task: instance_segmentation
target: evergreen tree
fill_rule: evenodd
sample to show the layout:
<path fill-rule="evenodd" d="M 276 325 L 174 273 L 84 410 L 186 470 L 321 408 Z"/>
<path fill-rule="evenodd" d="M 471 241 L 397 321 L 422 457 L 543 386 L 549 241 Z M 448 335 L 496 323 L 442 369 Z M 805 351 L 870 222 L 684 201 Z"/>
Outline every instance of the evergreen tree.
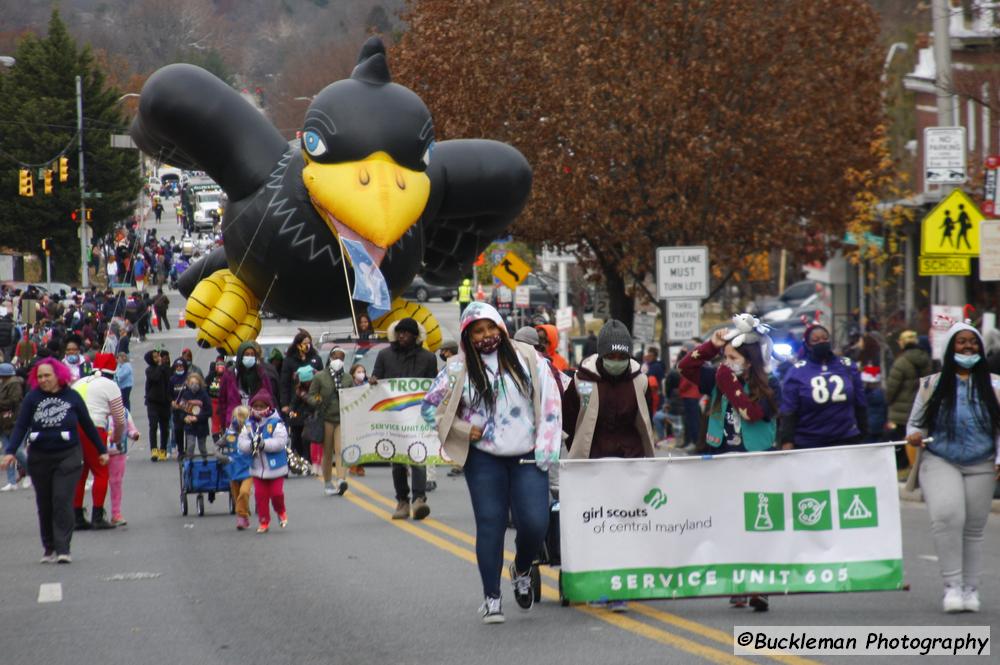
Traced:
<path fill-rule="evenodd" d="M 86 192 L 100 192 L 103 198 L 89 198 L 86 205 L 94 211 L 90 237 L 101 237 L 132 214 L 141 185 L 137 151 L 110 148 L 110 134 L 127 132 L 128 122 L 118 101 L 122 93 L 107 84 L 88 47 L 78 48 L 56 11 L 52 12 L 46 38 L 30 34 L 21 40 L 15 53 L 16 64 L 0 77 L 0 243 L 17 251 L 40 253 L 41 238 L 53 238 L 52 262 L 54 279 L 76 282 L 79 278 L 80 254 L 77 223 L 71 221 L 71 212 L 80 208 L 75 76 L 82 76 Z M 18 170 L 30 166 L 35 180 L 34 198 L 18 196 Z M 43 168 L 55 169 L 53 195 L 46 195 L 39 172 Z M 69 180 L 65 183 L 58 182 L 58 157 L 67 156 L 69 164 Z"/>

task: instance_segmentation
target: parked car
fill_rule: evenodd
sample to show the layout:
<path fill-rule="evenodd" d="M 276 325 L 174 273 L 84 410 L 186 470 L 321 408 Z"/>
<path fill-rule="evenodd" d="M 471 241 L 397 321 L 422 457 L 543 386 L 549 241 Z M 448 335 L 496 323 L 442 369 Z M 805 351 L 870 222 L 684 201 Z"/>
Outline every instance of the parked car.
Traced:
<path fill-rule="evenodd" d="M 417 275 L 403 293 L 404 298 L 421 302 L 426 302 L 432 298 L 438 298 L 447 303 L 457 296 L 457 288 L 454 286 L 438 286 L 427 283 L 421 276 Z"/>
<path fill-rule="evenodd" d="M 769 320 L 783 320 L 792 314 L 795 309 L 810 297 L 814 296 L 824 288 L 822 284 L 814 280 L 805 280 L 795 283 L 786 288 L 778 297 L 767 297 L 759 298 L 754 304 L 754 313 L 759 317 L 763 318 L 767 315 L 778 310 L 789 310 L 771 316 Z"/>
<path fill-rule="evenodd" d="M 520 285 L 529 288 L 529 301 L 531 310 L 536 310 L 541 307 L 553 310 L 558 306 L 558 285 L 550 278 L 534 272 L 528 275 Z M 498 302 L 499 289 L 493 289 L 490 299 L 490 303 L 502 310 L 510 308 L 506 305 Z"/>
<path fill-rule="evenodd" d="M 65 293 L 67 297 L 69 296 L 74 287 L 66 283 L 54 282 L 37 282 L 33 284 L 40 290 L 53 295 L 58 296 L 61 291 Z"/>

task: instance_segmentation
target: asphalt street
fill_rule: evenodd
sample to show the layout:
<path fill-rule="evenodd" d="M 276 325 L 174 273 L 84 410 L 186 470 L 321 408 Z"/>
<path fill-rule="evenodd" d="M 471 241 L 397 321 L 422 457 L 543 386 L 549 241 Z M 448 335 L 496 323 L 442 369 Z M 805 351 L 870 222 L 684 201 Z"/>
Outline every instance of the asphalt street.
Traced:
<path fill-rule="evenodd" d="M 906 580 L 910 591 L 773 597 L 769 614 L 730 609 L 725 598 L 632 603 L 624 615 L 584 606 L 561 607 L 556 599 L 556 570 L 543 569 L 544 599 L 528 614 L 518 610 L 504 581 L 506 625 L 482 626 L 477 609 L 482 600 L 474 553 L 474 525 L 465 480 L 438 472 L 438 489 L 429 495 L 432 517 L 422 522 L 392 521 L 392 482 L 387 468 L 373 468 L 342 497 L 325 497 L 315 478 L 292 478 L 285 482 L 290 525 L 265 535 L 237 531 L 222 494 L 203 517 L 180 515 L 177 462 L 150 463 L 142 400 L 142 352 L 162 343 L 176 356 L 182 347 L 194 347 L 194 331 L 175 329 L 132 344 L 132 357 L 138 380 L 132 399 L 142 439 L 132 447 L 126 475 L 123 513 L 129 525 L 112 531 L 76 533 L 71 566 L 41 565 L 33 490 L 0 494 L 0 627 L 0 664 L 43 663 L 54 665 L 185 664 L 267 665 L 322 663 L 394 664 L 479 663 L 787 663 L 953 662 L 947 658 L 733 656 L 733 625 L 1000 625 L 1000 524 L 994 515 L 987 528 L 981 614 L 944 615 L 940 611 L 941 586 L 925 506 L 906 502 L 901 505 Z M 318 336 L 325 326 L 306 322 L 266 321 L 264 335 L 289 335 L 302 325 Z M 431 303 L 446 328 L 456 333 L 458 308 L 455 303 Z M 207 368 L 214 352 L 196 349 L 196 363 Z M 183 299 L 172 293 L 171 321 L 175 324 Z"/>

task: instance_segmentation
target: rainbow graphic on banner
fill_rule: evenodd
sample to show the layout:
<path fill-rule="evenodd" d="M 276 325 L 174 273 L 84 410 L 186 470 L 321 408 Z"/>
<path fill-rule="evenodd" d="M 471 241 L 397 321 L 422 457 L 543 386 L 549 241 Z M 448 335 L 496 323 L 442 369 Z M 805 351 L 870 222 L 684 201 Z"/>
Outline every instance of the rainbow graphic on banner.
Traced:
<path fill-rule="evenodd" d="M 411 407 L 420 405 L 424 397 L 425 392 L 418 392 L 392 397 L 375 403 L 369 410 L 373 412 L 402 411 Z"/>

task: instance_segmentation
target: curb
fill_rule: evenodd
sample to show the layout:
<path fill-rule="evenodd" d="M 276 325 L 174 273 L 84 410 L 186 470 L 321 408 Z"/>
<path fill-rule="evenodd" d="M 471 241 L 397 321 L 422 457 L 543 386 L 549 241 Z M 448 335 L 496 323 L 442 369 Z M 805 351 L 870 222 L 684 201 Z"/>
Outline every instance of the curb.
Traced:
<path fill-rule="evenodd" d="M 923 503 L 922 491 L 918 487 L 912 491 L 908 491 L 906 488 L 906 483 L 904 482 L 899 483 L 899 497 L 900 501 L 917 502 Z M 1000 499 L 993 499 L 992 503 L 991 512 L 996 514 L 1000 514 Z"/>

